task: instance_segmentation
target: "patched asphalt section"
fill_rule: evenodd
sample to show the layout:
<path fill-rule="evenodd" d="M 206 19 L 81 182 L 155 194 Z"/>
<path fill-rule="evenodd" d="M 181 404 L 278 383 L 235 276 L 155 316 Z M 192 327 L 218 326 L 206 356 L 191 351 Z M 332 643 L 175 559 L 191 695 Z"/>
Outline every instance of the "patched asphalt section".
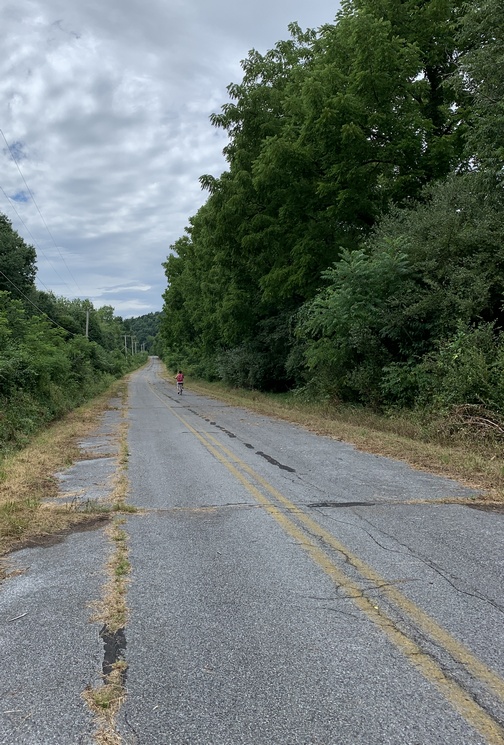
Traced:
<path fill-rule="evenodd" d="M 88 603 L 100 598 L 104 577 L 103 568 L 111 546 L 101 530 L 71 535 L 60 544 L 47 549 L 39 548 L 22 550 L 11 555 L 11 569 L 20 570 L 21 574 L 5 581 L 0 588 L 0 744 L 5 745 L 93 745 L 94 719 L 82 697 L 85 687 L 98 684 L 104 654 L 102 641 L 99 636 L 99 623 L 90 623 L 91 610 Z"/>
<path fill-rule="evenodd" d="M 110 492 L 110 482 L 115 476 L 117 465 L 117 458 L 110 457 L 78 461 L 64 473 L 57 473 L 56 476 L 59 480 L 60 490 L 59 498 L 77 504 L 88 502 L 105 500 Z"/>
<path fill-rule="evenodd" d="M 120 399 L 113 399 L 110 403 L 110 408 L 104 412 L 100 426 L 94 434 L 79 442 L 79 447 L 87 457 L 77 461 L 64 471 L 54 474 L 59 482 L 59 498 L 77 504 L 107 499 L 111 489 L 111 481 L 116 474 L 119 445 L 117 435 L 122 416 Z"/>
<path fill-rule="evenodd" d="M 82 697 L 84 689 L 100 685 L 102 672 L 123 653 L 124 645 L 117 634 L 112 638 L 101 629 L 102 623 L 90 620 L 93 614 L 92 603 L 100 600 L 106 577 L 104 568 L 110 554 L 110 542 L 104 531 L 104 517 L 100 514 L 93 523 L 79 526 L 73 531 L 32 539 L 30 547 L 11 553 L 8 559 L 8 578 L 0 584 L 0 745 L 95 745 L 95 718 Z M 110 492 L 117 464 L 119 425 L 121 421 L 120 401 L 113 400 L 95 433 L 79 444 L 88 457 L 58 475 L 61 500 L 82 502 L 106 499 Z"/>

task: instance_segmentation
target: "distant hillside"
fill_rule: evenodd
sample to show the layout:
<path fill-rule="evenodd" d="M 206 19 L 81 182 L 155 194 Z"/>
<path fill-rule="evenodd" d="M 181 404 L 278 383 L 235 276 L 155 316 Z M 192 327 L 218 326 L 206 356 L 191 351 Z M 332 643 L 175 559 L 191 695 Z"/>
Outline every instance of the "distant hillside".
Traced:
<path fill-rule="evenodd" d="M 136 337 L 139 349 L 144 345 L 147 352 L 154 352 L 155 340 L 160 328 L 160 325 L 163 314 L 162 312 L 155 312 L 133 318 L 125 319 L 124 324 L 128 333 Z"/>

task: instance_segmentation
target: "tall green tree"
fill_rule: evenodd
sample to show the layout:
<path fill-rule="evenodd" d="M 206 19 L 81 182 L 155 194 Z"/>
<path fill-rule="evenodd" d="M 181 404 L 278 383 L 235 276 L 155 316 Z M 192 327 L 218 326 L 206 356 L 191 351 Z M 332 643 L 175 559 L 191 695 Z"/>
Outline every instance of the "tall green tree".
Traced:
<path fill-rule="evenodd" d="M 461 56 L 459 68 L 459 86 L 466 89 L 473 96 L 473 109 L 468 140 L 468 150 L 470 157 L 477 160 L 481 167 L 497 176 L 501 180 L 504 163 L 504 5 L 498 0 L 484 0 L 466 6 L 466 13 L 461 20 L 459 34 L 460 46 L 466 51 Z"/>
<path fill-rule="evenodd" d="M 332 280 L 321 273 L 349 252 L 359 251 L 385 213 L 414 199 L 428 199 L 424 187 L 470 166 L 470 153 L 464 148 L 470 92 L 456 83 L 457 63 L 465 49 L 459 29 L 463 0 L 345 0 L 334 24 L 325 25 L 319 34 L 291 25 L 291 38 L 263 55 L 253 51 L 243 65 L 243 83 L 229 86 L 230 101 L 212 119 L 214 125 L 224 128 L 230 139 L 225 151 L 230 169 L 218 178 L 206 175 L 201 180 L 210 197 L 190 223 L 186 236 L 175 244 L 165 266 L 168 281 L 163 332 L 166 346 L 191 352 L 191 357 L 206 360 L 202 367 L 233 381 L 260 386 L 287 385 L 299 377 L 299 347 L 292 334 L 295 316 L 304 303 L 310 303 L 323 283 Z M 389 362 L 394 354 L 391 338 L 381 343 Z"/>
<path fill-rule="evenodd" d="M 12 227 L 10 220 L 4 215 L 0 213 L 0 291 L 10 292 L 13 297 L 21 297 L 33 289 L 36 273 L 36 253 L 34 248 L 26 243 L 22 238 Z"/>

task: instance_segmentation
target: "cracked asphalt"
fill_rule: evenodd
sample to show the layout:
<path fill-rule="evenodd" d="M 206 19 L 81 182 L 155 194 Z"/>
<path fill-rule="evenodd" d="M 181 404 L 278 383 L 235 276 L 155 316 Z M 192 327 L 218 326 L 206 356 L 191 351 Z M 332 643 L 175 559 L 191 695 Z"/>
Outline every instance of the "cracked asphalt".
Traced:
<path fill-rule="evenodd" d="M 189 381 L 182 397 L 161 376 L 161 363 L 152 357 L 148 366 L 131 377 L 129 397 L 129 501 L 141 510 L 126 521 L 131 568 L 124 655 L 128 664 L 125 699 L 117 719 L 117 741 L 131 745 L 504 745 L 504 516 L 441 500 L 466 500 L 474 493 L 453 481 L 411 469 L 403 463 L 360 452 L 347 444 L 192 393 Z M 99 624 L 89 621 L 88 603 L 99 596 L 107 550 L 103 529 L 71 536 L 58 546 L 21 552 L 15 559 L 29 569 L 0 587 L 0 743 L 30 745 L 92 743 L 93 720 L 79 696 L 84 687 L 99 678 L 104 654 Z M 75 475 L 83 499 L 86 492 L 82 467 Z M 93 495 L 102 482 L 88 476 Z"/>
<path fill-rule="evenodd" d="M 475 656 L 498 678 L 504 673 L 502 576 L 503 560 L 503 516 L 476 511 L 457 504 L 442 504 L 438 500 L 467 498 L 473 493 L 452 481 L 416 471 L 402 463 L 356 451 L 351 445 L 314 435 L 305 429 L 193 394 L 189 384 L 181 398 L 160 376 L 156 360 L 130 384 L 130 500 L 145 512 L 128 520 L 132 569 L 127 630 L 128 693 L 121 712 L 119 729 L 124 743 L 171 745 L 368 745 L 372 744 L 421 745 L 499 742 L 504 714 L 504 684 L 482 682 L 483 670 L 475 667 Z M 440 676 L 455 681 L 461 692 L 459 700 L 433 678 L 384 632 L 376 613 L 386 613 L 386 624 L 398 629 L 415 647 L 415 655 L 437 661 Z M 347 577 L 352 589 L 335 581 L 318 550 Z M 464 696 L 474 699 L 484 718 L 464 711 Z M 291 520 L 315 520 L 317 528 L 305 521 L 302 537 L 289 527 Z M 354 564 L 356 556 L 380 575 L 380 580 Z M 343 544 L 336 549 L 324 543 L 326 531 Z M 400 590 L 402 600 L 382 595 L 385 587 Z M 349 595 L 355 592 L 370 605 L 359 607 Z"/>
<path fill-rule="evenodd" d="M 104 566 L 110 552 L 110 544 L 102 527 L 46 541 L 46 546 L 36 546 L 12 553 L 8 558 L 9 579 L 0 584 L 0 744 L 5 745 L 95 745 L 95 720 L 81 696 L 85 688 L 98 685 L 104 658 L 103 642 L 99 635 L 103 623 L 90 621 L 93 614 L 91 604 L 99 600 L 105 579 Z M 117 433 L 121 418 L 118 400 L 113 400 L 93 438 L 80 442 L 81 450 L 101 457 L 94 459 L 87 457 L 55 477 L 59 478 L 61 498 L 75 502 L 107 498 L 117 467 Z"/>

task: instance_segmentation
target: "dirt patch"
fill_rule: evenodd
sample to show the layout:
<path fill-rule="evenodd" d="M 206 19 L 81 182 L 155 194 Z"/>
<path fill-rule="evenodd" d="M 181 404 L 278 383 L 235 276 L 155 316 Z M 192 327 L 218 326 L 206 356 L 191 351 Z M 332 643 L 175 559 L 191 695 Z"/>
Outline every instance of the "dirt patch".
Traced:
<path fill-rule="evenodd" d="M 28 548 L 47 548 L 63 542 L 71 534 L 89 531 L 98 529 L 106 524 L 110 519 L 110 514 L 103 513 L 98 515 L 83 516 L 80 520 L 55 533 L 36 535 L 18 541 L 11 547 L 7 553 L 13 553 L 20 550 Z"/>
<path fill-rule="evenodd" d="M 489 512 L 504 514 L 504 503 L 486 502 L 482 502 L 478 503 L 468 504 L 466 505 L 471 508 L 482 511 Z"/>

